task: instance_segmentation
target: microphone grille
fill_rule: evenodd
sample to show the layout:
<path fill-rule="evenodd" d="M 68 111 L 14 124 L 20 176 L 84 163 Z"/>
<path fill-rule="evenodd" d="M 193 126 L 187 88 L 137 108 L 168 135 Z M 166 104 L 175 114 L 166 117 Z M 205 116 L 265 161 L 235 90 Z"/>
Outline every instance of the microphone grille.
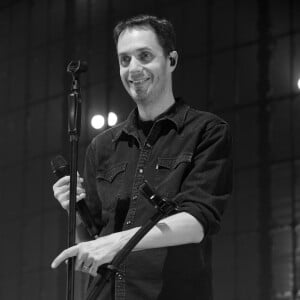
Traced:
<path fill-rule="evenodd" d="M 52 171 L 57 178 L 60 178 L 70 174 L 70 170 L 69 165 L 65 158 L 61 155 L 57 155 L 54 159 L 51 160 L 51 165 Z"/>

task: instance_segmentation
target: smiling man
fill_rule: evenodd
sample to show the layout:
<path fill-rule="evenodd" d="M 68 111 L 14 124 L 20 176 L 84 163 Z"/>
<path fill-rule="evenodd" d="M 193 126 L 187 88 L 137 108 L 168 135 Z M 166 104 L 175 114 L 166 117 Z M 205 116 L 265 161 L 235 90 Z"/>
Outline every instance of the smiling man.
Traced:
<path fill-rule="evenodd" d="M 118 39 L 117 46 L 120 68 L 120 74 L 124 87 L 136 103 L 138 107 L 139 115 L 142 120 L 152 120 L 171 106 L 175 101 L 172 89 L 172 78 L 171 74 L 176 67 L 177 53 L 175 50 L 168 49 L 165 51 L 160 45 L 157 39 L 156 33 L 148 27 L 133 28 L 124 29 L 120 34 Z"/>
<path fill-rule="evenodd" d="M 78 244 L 62 252 L 52 263 L 53 269 L 69 257 L 76 256 L 76 269 L 96 277 L 98 267 L 111 261 L 137 231 L 154 213 L 155 209 L 139 192 L 139 188 L 146 178 L 163 196 L 175 201 L 179 207 L 179 212 L 160 221 L 140 242 L 121 266 L 113 281 L 107 284 L 99 299 L 159 300 L 168 299 L 199 299 L 208 300 L 212 299 L 211 277 L 211 235 L 219 230 L 221 217 L 231 192 L 231 161 L 230 157 L 231 141 L 228 124 L 215 115 L 193 109 L 180 100 L 175 100 L 172 88 L 172 74 L 176 67 L 178 55 L 175 49 L 175 35 L 172 25 L 166 20 L 152 16 L 142 15 L 120 22 L 115 28 L 114 33 L 120 69 L 120 77 L 125 88 L 137 106 L 123 123 L 98 135 L 90 144 L 86 152 L 84 188 L 79 180 L 77 200 L 85 198 L 95 220 L 106 220 L 98 240 L 86 241 L 81 224 L 78 224 Z M 68 209 L 69 195 L 69 177 L 64 177 L 55 183 L 53 188 L 55 196 L 64 208 Z"/>

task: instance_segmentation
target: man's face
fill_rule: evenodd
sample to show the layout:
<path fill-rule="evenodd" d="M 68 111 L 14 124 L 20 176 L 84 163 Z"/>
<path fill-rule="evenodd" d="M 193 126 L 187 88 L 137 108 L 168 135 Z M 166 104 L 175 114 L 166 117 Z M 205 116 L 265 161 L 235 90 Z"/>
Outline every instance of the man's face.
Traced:
<path fill-rule="evenodd" d="M 169 61 L 165 56 L 162 48 L 158 42 L 156 35 L 152 29 L 143 27 L 127 29 L 119 35 L 117 47 L 120 69 L 120 74 L 123 85 L 131 97 L 138 103 L 153 101 L 160 99 L 171 85 L 171 73 L 168 67 L 169 65 Z"/>

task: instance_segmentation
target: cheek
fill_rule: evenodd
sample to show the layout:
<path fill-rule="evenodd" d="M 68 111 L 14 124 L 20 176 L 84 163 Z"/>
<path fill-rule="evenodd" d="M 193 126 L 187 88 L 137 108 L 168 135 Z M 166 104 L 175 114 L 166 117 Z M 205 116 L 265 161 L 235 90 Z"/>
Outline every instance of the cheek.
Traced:
<path fill-rule="evenodd" d="M 153 76 L 154 74 L 155 79 L 158 80 L 162 79 L 165 75 L 166 71 L 165 65 L 163 64 L 154 64 L 152 67 L 152 71 L 151 69 Z"/>
<path fill-rule="evenodd" d="M 124 85 L 126 85 L 127 84 L 126 79 L 127 78 L 126 73 L 124 70 L 120 70 L 120 77 L 123 84 Z"/>

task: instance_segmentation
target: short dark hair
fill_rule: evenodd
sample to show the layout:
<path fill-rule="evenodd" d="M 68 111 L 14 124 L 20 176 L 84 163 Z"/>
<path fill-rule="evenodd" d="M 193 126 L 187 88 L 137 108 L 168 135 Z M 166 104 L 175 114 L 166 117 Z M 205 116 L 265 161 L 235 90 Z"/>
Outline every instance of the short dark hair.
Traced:
<path fill-rule="evenodd" d="M 161 18 L 161 19 L 155 16 L 147 15 L 138 15 L 122 21 L 118 23 L 115 27 L 113 32 L 114 40 L 116 47 L 117 47 L 118 40 L 121 33 L 128 28 L 141 27 L 149 27 L 154 30 L 157 37 L 159 43 L 163 50 L 165 55 L 168 56 L 170 52 L 175 50 L 176 41 L 176 37 L 174 29 L 172 24 L 168 20 Z"/>

